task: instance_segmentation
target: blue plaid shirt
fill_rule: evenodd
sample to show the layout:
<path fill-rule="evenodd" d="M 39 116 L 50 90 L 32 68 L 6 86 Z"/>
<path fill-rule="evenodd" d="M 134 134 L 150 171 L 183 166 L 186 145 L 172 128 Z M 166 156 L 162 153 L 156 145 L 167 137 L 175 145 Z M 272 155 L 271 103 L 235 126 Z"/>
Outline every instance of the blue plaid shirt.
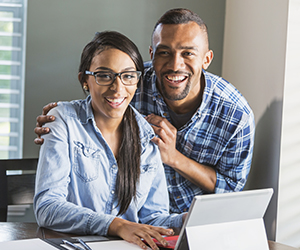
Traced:
<path fill-rule="evenodd" d="M 203 95 L 203 100 L 199 108 L 188 122 L 177 131 L 177 138 L 176 149 L 187 157 L 201 164 L 213 167 L 216 171 L 217 179 L 215 189 L 215 193 L 220 193 L 236 191 L 241 191 L 245 185 L 250 169 L 253 150 L 255 124 L 253 112 L 245 99 L 237 89 L 231 84 L 222 78 L 203 70 L 205 81 L 205 87 Z M 168 108 L 156 86 L 156 77 L 150 61 L 145 64 L 145 73 L 142 86 L 137 91 L 132 103 L 142 114 L 147 115 L 153 113 L 166 118 L 171 122 Z M 170 212 L 184 212 L 188 210 L 195 195 L 207 194 L 208 192 L 195 185 L 183 177 L 168 165 L 164 164 L 170 200 Z"/>

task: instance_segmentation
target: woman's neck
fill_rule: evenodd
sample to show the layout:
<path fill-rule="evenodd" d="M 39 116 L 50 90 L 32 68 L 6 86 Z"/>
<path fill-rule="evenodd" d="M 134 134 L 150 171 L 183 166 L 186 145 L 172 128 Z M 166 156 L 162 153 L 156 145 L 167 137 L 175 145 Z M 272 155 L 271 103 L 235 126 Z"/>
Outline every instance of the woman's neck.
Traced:
<path fill-rule="evenodd" d="M 101 119 L 97 119 L 95 116 L 95 121 L 97 126 L 101 132 L 102 135 L 112 151 L 116 159 L 118 158 L 118 154 L 121 143 L 122 135 L 122 122 L 120 121 L 115 121 L 118 119 L 111 119 L 109 122 L 108 120 L 104 121 Z"/>

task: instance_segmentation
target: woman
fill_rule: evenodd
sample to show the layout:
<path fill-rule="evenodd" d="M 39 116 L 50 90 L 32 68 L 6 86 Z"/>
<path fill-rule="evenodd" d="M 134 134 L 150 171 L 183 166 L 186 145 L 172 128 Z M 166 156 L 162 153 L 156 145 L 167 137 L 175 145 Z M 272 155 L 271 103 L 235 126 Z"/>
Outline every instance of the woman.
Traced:
<path fill-rule="evenodd" d="M 101 33 L 97 33 L 93 40 L 85 47 L 82 53 L 78 77 L 83 89 L 91 94 L 84 100 L 79 100 L 61 103 L 50 113 L 56 117 L 56 121 L 48 125 L 52 132 L 44 136 L 44 143 L 40 151 L 36 183 L 36 192 L 34 200 L 34 205 L 37 221 L 40 226 L 59 231 L 83 234 L 116 235 L 145 249 L 142 237 L 153 249 L 157 248 L 151 237 L 156 239 L 163 244 L 167 244 L 161 234 L 170 235 L 172 230 L 153 226 L 174 227 L 181 227 L 183 218 L 179 214 L 169 215 L 168 197 L 164 171 L 158 149 L 151 141 L 154 136 L 153 130 L 143 117 L 133 108 L 129 104 L 140 82 L 143 71 L 143 61 L 136 46 L 126 37 L 119 33 L 106 31 Z"/>

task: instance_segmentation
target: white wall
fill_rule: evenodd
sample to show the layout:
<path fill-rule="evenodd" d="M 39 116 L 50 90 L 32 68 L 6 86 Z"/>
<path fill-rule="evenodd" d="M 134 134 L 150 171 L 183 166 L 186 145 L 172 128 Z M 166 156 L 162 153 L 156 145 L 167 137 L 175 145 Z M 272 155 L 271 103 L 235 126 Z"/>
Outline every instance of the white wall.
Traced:
<path fill-rule="evenodd" d="M 287 40 L 287 52 L 286 57 L 285 80 L 283 111 L 283 122 L 282 133 L 281 156 L 279 186 L 278 216 L 277 231 L 277 241 L 292 246 L 300 248 L 300 152 L 300 97 L 299 61 L 300 55 L 300 30 L 299 26 L 300 22 L 300 0 L 289 0 L 289 7 L 288 29 Z"/>
<path fill-rule="evenodd" d="M 278 191 L 278 177 L 280 157 L 280 149 L 283 95 L 283 86 L 285 74 L 285 65 L 286 43 L 288 8 L 288 0 L 226 0 L 225 30 L 223 55 L 222 76 L 231 82 L 239 89 L 249 102 L 254 112 L 256 120 L 256 131 L 254 151 L 252 167 L 247 184 L 248 189 L 256 188 L 273 187 L 275 191 L 265 218 L 267 232 L 269 240 L 275 240 L 276 230 L 277 199 Z"/>

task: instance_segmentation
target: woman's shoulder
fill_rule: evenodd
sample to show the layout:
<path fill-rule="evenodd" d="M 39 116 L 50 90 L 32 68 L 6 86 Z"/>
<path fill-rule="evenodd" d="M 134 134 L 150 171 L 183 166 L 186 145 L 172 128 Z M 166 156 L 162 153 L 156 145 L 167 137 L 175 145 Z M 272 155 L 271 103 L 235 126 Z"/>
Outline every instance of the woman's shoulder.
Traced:
<path fill-rule="evenodd" d="M 134 112 L 135 113 L 135 117 L 139 127 L 140 131 L 141 137 L 148 136 L 146 137 L 151 137 L 150 140 L 152 139 L 154 135 L 155 135 L 153 130 L 150 124 L 146 121 L 145 116 L 138 112 L 134 107 L 130 105 L 130 106 Z"/>
<path fill-rule="evenodd" d="M 54 108 L 49 111 L 49 115 L 54 115 L 73 116 L 71 117 L 77 116 L 79 110 L 83 108 L 81 107 L 86 107 L 86 100 L 85 100 L 77 99 L 79 100 L 65 101 L 59 101 L 57 107 Z"/>

